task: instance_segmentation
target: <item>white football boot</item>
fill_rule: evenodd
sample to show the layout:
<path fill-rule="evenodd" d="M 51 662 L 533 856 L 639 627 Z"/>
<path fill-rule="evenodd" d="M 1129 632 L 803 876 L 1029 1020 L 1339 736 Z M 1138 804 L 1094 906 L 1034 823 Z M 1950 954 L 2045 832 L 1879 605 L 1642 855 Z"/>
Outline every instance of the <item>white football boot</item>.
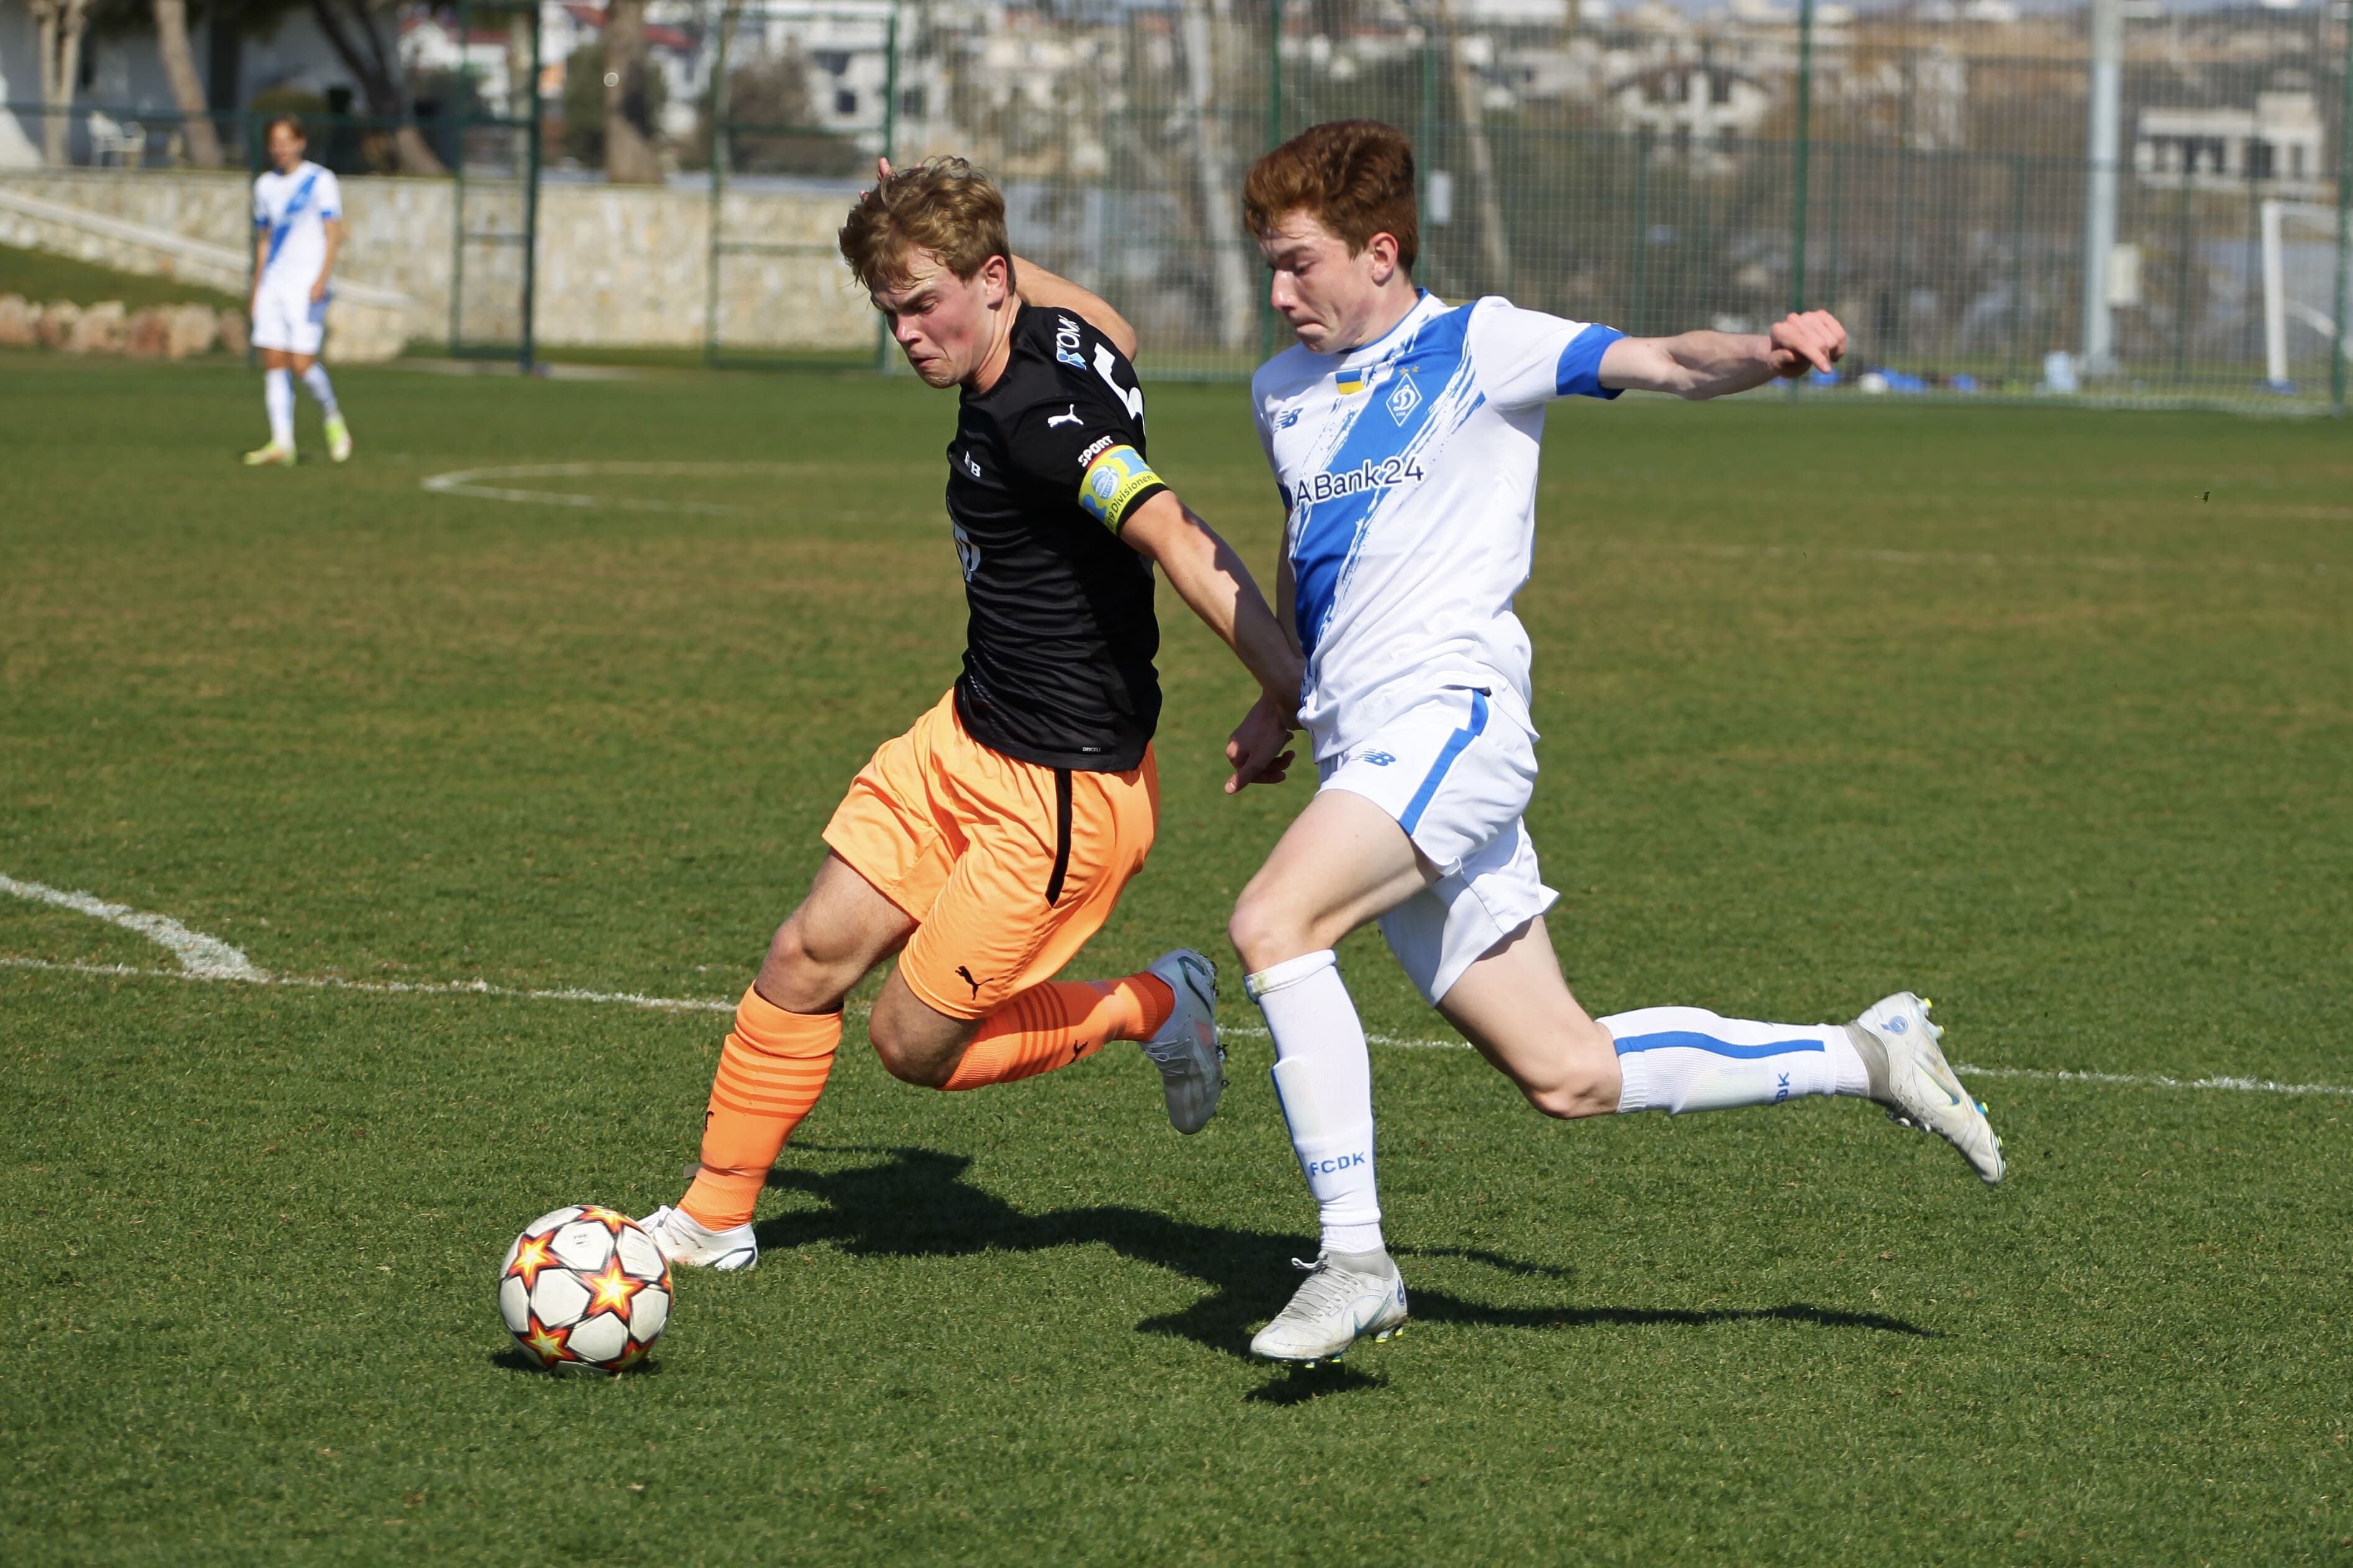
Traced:
<path fill-rule="evenodd" d="M 1398 1333 L 1408 1316 L 1407 1296 L 1400 1274 L 1385 1250 L 1354 1255 L 1324 1251 L 1312 1265 L 1294 1258 L 1293 1266 L 1308 1273 L 1289 1304 L 1251 1341 L 1250 1353 L 1265 1359 L 1311 1364 L 1323 1360 L 1338 1360 L 1357 1339 L 1369 1333 L 1377 1343 Z"/>
<path fill-rule="evenodd" d="M 652 1237 L 666 1260 L 673 1266 L 706 1268 L 720 1271 L 748 1271 L 758 1264 L 759 1247 L 751 1225 L 747 1223 L 722 1231 L 711 1231 L 682 1211 L 665 1205 L 636 1223 Z"/>
<path fill-rule="evenodd" d="M 1885 997 L 1859 1016 L 1855 1026 L 1870 1034 L 1884 1047 L 1887 1064 L 1888 1115 L 1899 1124 L 1934 1132 L 1957 1147 L 1987 1184 L 2000 1183 L 2006 1171 L 2000 1143 L 1985 1115 L 1986 1107 L 1970 1096 L 1944 1058 L 1938 1044 L 1943 1030 L 1927 1017 L 1931 1003 L 1905 991 Z"/>
<path fill-rule="evenodd" d="M 1217 994 L 1215 964 L 1198 952 L 1179 948 L 1161 956 L 1148 971 L 1171 987 L 1176 1002 L 1169 1018 L 1142 1047 L 1162 1073 L 1169 1121 L 1181 1134 L 1198 1133 L 1216 1113 L 1224 1084 L 1224 1050 L 1219 1043 L 1216 1019 Z"/>

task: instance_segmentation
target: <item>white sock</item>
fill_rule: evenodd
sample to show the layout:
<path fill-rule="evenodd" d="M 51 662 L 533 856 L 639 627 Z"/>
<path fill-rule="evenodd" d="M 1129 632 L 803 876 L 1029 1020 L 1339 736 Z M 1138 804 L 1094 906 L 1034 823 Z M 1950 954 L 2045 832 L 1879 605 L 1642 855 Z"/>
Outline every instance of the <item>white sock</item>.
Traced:
<path fill-rule="evenodd" d="M 1278 1056 L 1271 1076 L 1303 1174 L 1320 1207 L 1323 1251 L 1358 1253 L 1384 1250 L 1374 1162 L 1374 1129 L 1368 1051 L 1364 1033 L 1330 949 L 1286 962 L 1247 978 L 1246 988 L 1265 1016 Z"/>
<path fill-rule="evenodd" d="M 1620 1114 L 1662 1109 L 1672 1114 L 1769 1103 L 1811 1095 L 1869 1095 L 1865 1067 L 1842 1025 L 1794 1026 L 1725 1018 L 1704 1009 L 1656 1006 L 1599 1019 L 1616 1040 L 1622 1079 Z"/>
<path fill-rule="evenodd" d="M 293 444 L 293 418 L 294 398 L 290 372 L 281 369 L 265 371 L 265 402 L 272 442 L 290 448 Z"/>
<path fill-rule="evenodd" d="M 332 417 L 337 414 L 337 401 L 331 382 L 322 363 L 315 362 L 302 374 L 304 385 L 321 406 L 327 416 Z"/>

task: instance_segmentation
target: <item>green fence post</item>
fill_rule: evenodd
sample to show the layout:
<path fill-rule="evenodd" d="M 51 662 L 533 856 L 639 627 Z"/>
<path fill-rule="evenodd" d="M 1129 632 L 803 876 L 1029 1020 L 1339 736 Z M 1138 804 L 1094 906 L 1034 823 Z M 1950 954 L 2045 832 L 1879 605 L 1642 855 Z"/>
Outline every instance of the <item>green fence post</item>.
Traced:
<path fill-rule="evenodd" d="M 1270 30 L 1266 149 L 1271 150 L 1283 141 L 1282 32 L 1283 24 L 1283 0 L 1270 0 Z M 1262 305 L 1259 357 L 1262 362 L 1272 357 L 1275 351 L 1276 317 L 1271 304 Z"/>
<path fill-rule="evenodd" d="M 543 157 L 543 123 L 539 93 L 543 56 L 540 9 L 535 3 L 530 6 L 531 32 L 531 77 L 523 101 L 528 114 L 522 246 L 522 313 L 518 366 L 525 375 L 531 373 L 535 356 L 535 317 L 536 249 L 540 174 Z"/>
<path fill-rule="evenodd" d="M 891 159 L 895 152 L 895 127 L 898 97 L 900 5 L 894 0 L 886 26 L 885 100 L 881 136 L 884 159 Z M 886 321 L 878 311 L 876 321 L 877 372 L 886 374 L 892 369 L 893 342 Z"/>
<path fill-rule="evenodd" d="M 2333 408 L 2341 415 L 2345 411 L 2347 400 L 2347 345 L 2348 335 L 2348 312 L 2353 309 L 2353 285 L 2348 285 L 2348 259 L 2353 259 L 2353 3 L 2348 3 L 2345 20 L 2346 46 L 2341 69 L 2337 183 L 2337 280 L 2331 353 L 2331 395 Z"/>
<path fill-rule="evenodd" d="M 728 126 L 731 100 L 728 80 L 729 43 L 737 6 L 732 4 L 722 8 L 718 20 L 714 49 L 712 95 L 710 163 L 710 197 L 706 239 L 706 364 L 716 367 L 720 359 L 720 333 L 719 321 L 724 174 L 729 154 Z"/>

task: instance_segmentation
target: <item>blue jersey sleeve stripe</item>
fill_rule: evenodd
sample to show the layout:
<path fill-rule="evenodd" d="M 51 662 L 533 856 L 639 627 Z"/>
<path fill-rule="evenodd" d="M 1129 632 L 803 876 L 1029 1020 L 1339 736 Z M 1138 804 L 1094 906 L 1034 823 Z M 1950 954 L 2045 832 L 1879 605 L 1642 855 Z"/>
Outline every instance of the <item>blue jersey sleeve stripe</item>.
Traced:
<path fill-rule="evenodd" d="M 1581 395 L 1610 400 L 1620 395 L 1620 389 L 1605 389 L 1599 381 L 1599 362 L 1609 345 L 1627 335 L 1618 330 L 1601 325 L 1588 325 L 1567 344 L 1557 362 L 1556 374 L 1556 397 Z"/>

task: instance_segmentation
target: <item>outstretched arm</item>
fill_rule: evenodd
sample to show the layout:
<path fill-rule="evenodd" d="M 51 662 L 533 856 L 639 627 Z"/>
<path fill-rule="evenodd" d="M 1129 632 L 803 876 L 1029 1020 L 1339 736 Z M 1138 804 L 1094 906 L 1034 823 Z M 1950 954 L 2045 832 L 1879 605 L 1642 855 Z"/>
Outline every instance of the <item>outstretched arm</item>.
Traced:
<path fill-rule="evenodd" d="M 1788 316 L 1765 334 L 1731 334 L 1700 330 L 1668 338 L 1624 338 L 1611 343 L 1600 358 L 1598 375 L 1604 388 L 1667 392 L 1692 401 L 1742 392 L 1778 378 L 1798 376 L 1811 369 L 1828 373 L 1847 350 L 1846 331 L 1830 312 L 1819 310 Z"/>
<path fill-rule="evenodd" d="M 1298 649 L 1268 605 L 1240 556 L 1171 492 L 1164 490 L 1136 508 L 1121 527 L 1121 539 L 1160 566 L 1174 589 L 1200 619 L 1230 647 L 1261 685 L 1263 703 L 1289 722 L 1295 711 L 1304 664 Z"/>
<path fill-rule="evenodd" d="M 1107 339 L 1133 364 L 1138 353 L 1138 338 L 1132 325 L 1101 297 L 1024 258 L 1013 258 L 1016 289 L 1024 303 L 1037 308 L 1066 310 L 1083 318 Z"/>

